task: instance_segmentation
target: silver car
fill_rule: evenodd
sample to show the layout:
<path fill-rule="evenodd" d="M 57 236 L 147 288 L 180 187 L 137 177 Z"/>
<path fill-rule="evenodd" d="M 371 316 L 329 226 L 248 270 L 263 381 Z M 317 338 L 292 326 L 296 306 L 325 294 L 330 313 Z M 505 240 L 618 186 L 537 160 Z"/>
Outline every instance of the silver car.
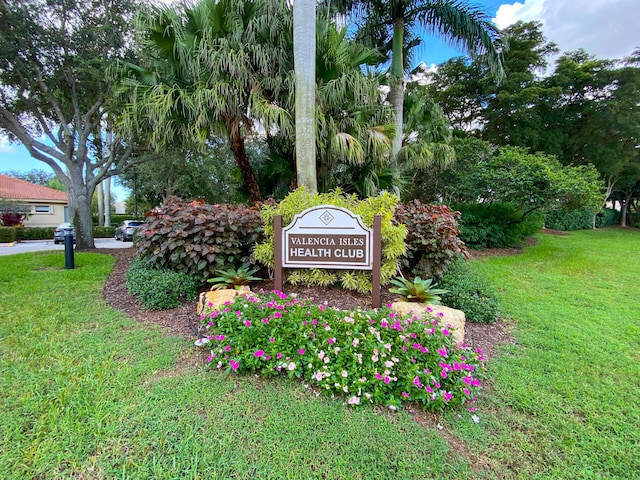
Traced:
<path fill-rule="evenodd" d="M 71 223 L 66 222 L 59 225 L 54 231 L 54 244 L 64 243 L 65 235 L 69 232 L 73 237 L 73 243 L 77 242 L 76 241 L 76 236 L 75 229 Z"/>
<path fill-rule="evenodd" d="M 133 236 L 138 227 L 144 223 L 143 221 L 129 220 L 125 220 L 116 228 L 114 236 L 115 240 L 129 241 L 133 241 Z"/>

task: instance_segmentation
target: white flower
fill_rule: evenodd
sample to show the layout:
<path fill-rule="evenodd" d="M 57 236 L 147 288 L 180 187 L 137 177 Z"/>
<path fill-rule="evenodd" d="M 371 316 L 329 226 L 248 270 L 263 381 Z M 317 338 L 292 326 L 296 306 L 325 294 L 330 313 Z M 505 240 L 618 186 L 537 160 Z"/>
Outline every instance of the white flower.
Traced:
<path fill-rule="evenodd" d="M 206 344 L 210 342 L 211 340 L 211 338 L 207 337 L 203 337 L 198 339 L 194 342 L 195 346 L 201 346 Z"/>
<path fill-rule="evenodd" d="M 348 404 L 353 405 L 359 405 L 360 403 L 360 398 L 356 396 L 355 396 L 348 398 Z"/>
<path fill-rule="evenodd" d="M 341 373 L 341 374 L 343 378 L 347 378 L 348 376 L 348 372 L 345 370 L 344 369 Z"/>
<path fill-rule="evenodd" d="M 288 370 L 291 371 L 295 369 L 296 368 L 296 364 L 293 362 L 291 362 L 287 367 Z"/>

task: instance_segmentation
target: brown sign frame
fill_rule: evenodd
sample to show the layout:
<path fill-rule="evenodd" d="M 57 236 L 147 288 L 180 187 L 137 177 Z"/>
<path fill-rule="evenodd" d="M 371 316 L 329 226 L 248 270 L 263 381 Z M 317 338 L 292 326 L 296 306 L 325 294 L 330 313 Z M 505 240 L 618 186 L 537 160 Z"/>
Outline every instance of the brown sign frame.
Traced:
<path fill-rule="evenodd" d="M 381 215 L 374 215 L 374 229 L 367 228 L 359 216 L 343 208 L 330 205 L 322 205 L 308 209 L 294 217 L 293 222 L 283 229 L 281 215 L 274 216 L 274 289 L 283 291 L 283 268 L 320 268 L 349 270 L 355 269 L 372 271 L 372 307 L 377 309 L 380 305 L 381 231 Z M 298 251 L 302 255 L 292 255 L 291 247 L 301 246 Z"/>

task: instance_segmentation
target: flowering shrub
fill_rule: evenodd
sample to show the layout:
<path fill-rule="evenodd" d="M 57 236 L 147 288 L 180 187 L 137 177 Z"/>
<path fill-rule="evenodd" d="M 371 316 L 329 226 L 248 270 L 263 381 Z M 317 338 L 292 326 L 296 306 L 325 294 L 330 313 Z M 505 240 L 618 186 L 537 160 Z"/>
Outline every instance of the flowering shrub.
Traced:
<path fill-rule="evenodd" d="M 385 405 L 396 411 L 403 401 L 419 402 L 431 410 L 472 401 L 480 384 L 478 376 L 484 372 L 482 352 L 457 347 L 448 327 L 439 327 L 437 321 L 398 317 L 389 309 L 342 311 L 295 298 L 276 291 L 269 295 L 249 293 L 237 298 L 235 302 L 216 309 L 210 306 L 201 317 L 203 329 L 207 336 L 195 342 L 210 348 L 209 362 L 217 368 L 230 372 L 260 372 L 266 375 L 285 374 L 303 379 L 325 391 L 345 396 L 349 405 L 376 404 Z"/>

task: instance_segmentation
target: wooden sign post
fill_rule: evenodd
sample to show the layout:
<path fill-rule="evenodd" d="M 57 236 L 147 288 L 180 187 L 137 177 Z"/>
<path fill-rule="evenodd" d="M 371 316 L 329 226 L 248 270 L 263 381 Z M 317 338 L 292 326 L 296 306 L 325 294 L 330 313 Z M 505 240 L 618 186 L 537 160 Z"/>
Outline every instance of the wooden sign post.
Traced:
<path fill-rule="evenodd" d="M 381 233 L 381 215 L 374 216 L 374 229 L 369 229 L 363 223 L 361 217 L 344 208 L 326 205 L 309 208 L 295 217 L 287 227 L 282 228 L 282 217 L 278 214 L 274 219 L 274 258 L 275 256 L 274 286 L 276 290 L 283 290 L 283 268 L 315 268 L 372 270 L 372 307 L 376 308 L 380 306 Z"/>

